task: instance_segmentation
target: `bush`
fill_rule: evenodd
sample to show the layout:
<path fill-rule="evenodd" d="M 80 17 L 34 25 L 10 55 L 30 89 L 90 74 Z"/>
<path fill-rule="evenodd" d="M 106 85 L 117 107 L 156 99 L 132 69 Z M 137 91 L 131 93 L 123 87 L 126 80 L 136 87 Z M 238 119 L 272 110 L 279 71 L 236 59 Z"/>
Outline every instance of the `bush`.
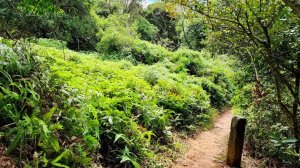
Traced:
<path fill-rule="evenodd" d="M 167 57 L 171 54 L 167 49 L 158 45 L 153 44 L 149 42 L 138 39 L 139 33 L 143 38 L 151 40 L 152 36 L 154 36 L 156 31 L 157 31 L 155 27 L 148 22 L 145 18 L 139 17 L 135 22 L 131 23 L 129 15 L 123 15 L 117 14 L 112 14 L 105 18 L 100 19 L 98 24 L 102 29 L 100 42 L 97 45 L 97 51 L 103 54 L 103 58 L 108 59 L 127 59 L 134 63 L 154 64 L 155 63 L 162 60 Z"/>
<path fill-rule="evenodd" d="M 259 158 L 264 158 L 265 162 L 265 166 L 276 164 L 282 167 L 287 166 L 293 168 L 299 167 L 299 159 L 300 157 L 295 150 L 295 142 L 297 141 L 293 136 L 292 132 L 288 129 L 289 125 L 285 122 L 285 117 L 280 113 L 279 109 L 275 108 L 271 105 L 262 101 L 266 100 L 262 100 L 260 103 L 256 102 L 248 102 L 248 105 L 246 109 L 242 109 L 242 112 L 240 113 L 247 117 L 247 128 L 246 135 L 245 139 L 248 146 L 252 155 Z M 266 99 L 270 99 L 270 96 L 267 96 Z M 277 160 L 274 164 L 274 159 Z"/>
<path fill-rule="evenodd" d="M 251 83 L 247 83 L 245 86 L 241 86 L 241 88 L 237 89 L 235 95 L 232 100 L 234 106 L 234 110 L 236 114 L 242 115 L 247 118 L 247 127 L 245 139 L 251 155 L 258 158 L 264 158 L 264 166 L 268 167 L 271 165 L 275 165 L 281 167 L 289 167 L 294 168 L 299 167 L 299 161 L 300 157 L 295 150 L 295 146 L 296 140 L 294 137 L 293 133 L 289 128 L 289 123 L 286 122 L 287 118 L 283 114 L 279 108 L 271 103 L 275 98 L 276 95 L 271 87 L 266 90 L 262 90 L 261 85 Z M 260 91 L 261 96 L 256 95 Z"/>
<path fill-rule="evenodd" d="M 210 95 L 210 102 L 212 106 L 219 109 L 227 105 L 230 100 L 227 96 L 227 92 L 229 92 L 225 86 L 225 88 L 208 80 L 204 78 L 202 78 L 200 83 L 201 83 L 202 88 Z"/>
<path fill-rule="evenodd" d="M 36 67 L 37 69 L 36 63 L 31 54 L 25 51 L 26 46 L 19 44 L 18 43 L 16 48 L 12 48 L 8 40 L 4 43 L 0 44 L 0 85 L 0 109 L 1 113 L 0 118 L 0 126 L 22 119 L 28 112 L 28 115 L 32 114 L 34 111 L 39 110 L 38 106 L 39 98 L 37 94 L 34 90 L 36 85 L 35 82 L 30 80 L 35 77 L 33 74 Z"/>
<path fill-rule="evenodd" d="M 176 68 L 175 72 L 179 73 L 180 72 L 185 72 L 196 77 L 201 77 L 199 78 L 192 78 L 190 79 L 192 83 L 199 85 L 210 95 L 210 102 L 213 107 L 219 109 L 223 107 L 229 103 L 231 99 L 233 91 L 232 83 L 232 76 L 233 72 L 228 67 L 228 61 L 221 62 L 220 59 L 225 60 L 224 56 L 219 58 L 211 58 L 210 54 L 206 52 L 199 52 L 191 50 L 184 49 L 180 49 L 174 53 L 171 58 L 171 61 L 175 64 Z"/>
<path fill-rule="evenodd" d="M 10 41 L 1 40 L 3 42 L 0 46 L 0 54 L 4 57 L 0 57 L 0 105 L 0 127 L 5 126 L 1 133 L 1 145 L 7 146 L 7 153 L 15 157 L 19 157 L 20 162 L 25 161 L 30 165 L 37 167 L 42 166 L 65 166 L 67 165 L 76 167 L 81 166 L 86 166 L 91 164 L 91 158 L 81 151 L 87 152 L 91 151 L 98 147 L 89 142 L 89 145 L 80 142 L 83 138 L 92 140 L 94 138 L 83 134 L 83 130 L 73 126 L 77 123 L 81 121 L 84 116 L 78 117 L 76 122 L 69 122 L 69 118 L 65 118 L 60 115 L 61 111 L 71 111 L 77 103 L 68 104 L 67 98 L 71 96 L 74 99 L 78 99 L 66 90 L 62 90 L 60 86 L 52 84 L 52 79 L 49 75 L 47 66 L 39 64 L 35 55 L 27 49 L 29 46 L 25 43 L 16 43 L 13 48 Z M 70 137 L 76 137 L 77 141 L 75 145 L 69 146 L 76 141 L 70 139 Z M 76 129 L 77 131 L 69 132 L 63 128 Z M 71 123 L 68 125 L 65 123 Z"/>
<path fill-rule="evenodd" d="M 136 61 L 141 62 L 147 64 L 153 64 L 163 60 L 164 59 L 168 57 L 169 57 L 170 53 L 169 51 L 162 47 L 158 45 L 155 45 L 145 41 L 136 40 L 130 51 L 130 53 L 134 58 Z"/>
<path fill-rule="evenodd" d="M 135 22 L 135 25 L 137 33 L 139 34 L 141 39 L 144 40 L 148 41 L 152 41 L 156 38 L 158 31 L 157 27 L 147 21 L 144 17 L 142 17 L 138 18 Z"/>
<path fill-rule="evenodd" d="M 151 66 L 143 72 L 143 76 L 146 81 L 156 88 L 156 93 L 159 105 L 168 110 L 171 114 L 172 118 L 171 122 L 175 129 L 181 130 L 192 131 L 198 126 L 203 126 L 202 122 L 209 123 L 211 117 L 210 115 L 213 110 L 210 105 L 209 97 L 214 95 L 208 95 L 207 92 L 202 89 L 202 84 L 201 79 L 190 76 L 185 73 L 172 73 L 172 68 L 168 68 L 176 65 L 169 62 L 170 63 L 159 63 Z"/>
<path fill-rule="evenodd" d="M 202 124 L 203 122 L 208 123 L 210 122 L 210 116 L 209 116 L 211 108 L 210 107 L 209 97 L 203 89 L 199 85 L 189 84 L 182 84 L 178 82 L 171 80 L 159 80 L 158 83 L 157 90 L 158 100 L 158 104 L 164 108 L 171 110 L 172 118 L 172 124 L 176 130 L 196 131 L 197 126 L 203 126 Z"/>
<path fill-rule="evenodd" d="M 112 30 L 110 31 L 108 31 L 103 35 L 101 40 L 97 46 L 97 50 L 101 53 L 105 54 L 108 57 L 112 56 L 117 58 L 120 59 L 124 54 L 124 52 L 129 51 L 133 44 L 133 39 L 127 36 L 125 36 L 116 31 Z"/>
<path fill-rule="evenodd" d="M 205 69 L 209 66 L 208 65 L 204 60 L 201 53 L 196 51 L 184 49 L 180 49 L 175 52 L 173 58 L 172 57 L 173 62 L 177 62 L 178 64 L 177 68 L 179 72 L 180 71 L 184 69 L 187 69 L 189 74 L 192 75 L 200 76 L 204 75 L 204 74 L 203 70 L 207 70 Z"/>
<path fill-rule="evenodd" d="M 118 33 L 118 32 L 114 31 L 104 35 L 98 45 L 98 50 L 99 52 L 104 54 L 103 58 L 110 59 L 125 59 L 129 60 L 134 63 L 154 64 L 168 57 L 171 53 L 167 50 L 161 46 L 152 44 L 149 42 L 138 40 L 134 40 L 131 38 Z"/>

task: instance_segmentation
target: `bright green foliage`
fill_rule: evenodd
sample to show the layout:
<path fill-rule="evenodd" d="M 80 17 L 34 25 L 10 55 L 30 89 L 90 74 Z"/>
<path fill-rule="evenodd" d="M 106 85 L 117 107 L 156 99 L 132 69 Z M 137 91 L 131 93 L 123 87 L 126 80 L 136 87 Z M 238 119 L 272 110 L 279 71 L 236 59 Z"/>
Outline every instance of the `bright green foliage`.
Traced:
<path fill-rule="evenodd" d="M 7 149 L 7 155 L 11 157 L 18 163 L 25 163 L 29 167 L 158 167 L 165 166 L 158 162 L 166 159 L 160 150 L 171 152 L 177 148 L 173 143 L 173 132 L 192 133 L 200 127 L 204 128 L 211 124 L 214 115 L 218 109 L 228 105 L 231 94 L 232 73 L 227 56 L 223 56 L 222 59 L 214 58 L 207 52 L 200 52 L 184 49 L 172 52 L 180 46 L 180 36 L 176 30 L 177 16 L 163 8 L 160 3 L 151 6 L 146 10 L 141 7 L 140 0 L 126 1 L 106 1 L 72 0 L 54 1 L 42 0 L 37 3 L 33 0 L 0 1 L 3 8 L 0 13 L 2 35 L 8 38 L 35 37 L 24 40 L 24 45 L 17 41 L 9 41 L 1 39 L 0 53 L 0 145 Z M 85 54 L 67 49 L 88 50 Z M 157 44 L 167 46 L 169 50 Z"/>
<path fill-rule="evenodd" d="M 52 123 L 47 122 L 51 115 L 59 115 L 61 127 L 53 127 L 65 135 L 59 138 L 68 137 L 73 137 L 70 143 L 82 140 L 74 147 L 68 148 L 68 152 L 56 155 L 57 158 L 52 157 L 45 151 L 39 153 L 40 163 L 43 155 L 49 160 L 48 164 L 55 166 L 62 165 L 74 165 L 79 164 L 84 165 L 91 162 L 88 157 L 93 157 L 93 151 L 98 148 L 102 156 L 101 165 L 113 165 L 120 164 L 124 166 L 129 165 L 136 167 L 155 164 L 156 154 L 150 150 L 157 141 L 162 145 L 172 136 L 171 131 L 194 131 L 199 126 L 205 127 L 210 122 L 215 111 L 211 106 L 210 97 L 214 96 L 202 89 L 202 84 L 209 81 L 212 73 L 206 73 L 207 79 L 189 75 L 186 68 L 176 69 L 181 64 L 173 59 L 173 55 L 181 55 L 167 51 L 168 55 L 163 57 L 164 61 L 149 66 L 143 64 L 136 66 L 127 61 L 114 62 L 101 60 L 97 54 L 88 54 L 78 53 L 68 50 L 60 50 L 55 44 L 50 45 L 47 41 L 46 46 L 56 46 L 54 48 L 37 45 L 33 45 L 33 52 L 39 56 L 39 62 L 49 66 L 52 78 L 51 85 L 56 86 L 64 85 L 60 90 L 66 102 L 62 107 L 67 109 L 62 113 L 54 109 L 42 118 L 42 123 L 49 124 L 50 129 Z M 210 66 L 205 61 L 212 58 L 203 58 L 201 53 L 196 53 L 203 61 L 203 67 L 201 71 L 209 71 Z M 227 89 L 215 84 L 211 84 L 221 89 Z M 60 149 L 53 147 L 59 153 Z M 80 155 L 84 159 L 77 159 Z M 60 141 L 57 145 L 61 146 Z M 149 59 L 152 56 L 150 52 Z"/>
<path fill-rule="evenodd" d="M 119 14 L 112 14 L 104 18 L 100 18 L 99 25 L 102 29 L 101 33 L 101 39 L 97 46 L 97 51 L 104 55 L 108 59 L 125 59 L 129 60 L 134 63 L 139 63 L 152 64 L 162 60 L 169 56 L 169 51 L 161 46 L 153 44 L 149 42 L 138 39 L 140 35 L 142 39 L 144 38 L 150 41 L 155 35 L 157 30 L 154 25 L 150 24 L 145 18 L 139 17 L 135 22 L 131 23 L 130 15 L 126 14 L 121 15 Z"/>
<path fill-rule="evenodd" d="M 31 75 L 36 66 L 32 56 L 29 53 L 23 52 L 24 48 L 16 48 L 12 49 L 6 45 L 10 45 L 10 43 L 6 42 L 7 44 L 2 43 L 0 46 L 0 55 L 1 53 L 0 62 L 0 79 L 1 85 L 0 100 L 0 109 L 1 113 L 0 120 L 1 125 L 5 125 L 18 120 L 28 113 L 31 113 L 38 110 L 37 103 L 40 99 L 37 93 L 33 91 L 36 86 L 36 84 L 30 80 L 32 76 L 34 78 L 36 77 Z M 25 106 L 18 106 L 19 103 Z"/>
<path fill-rule="evenodd" d="M 112 31 L 112 32 L 105 34 L 98 45 L 98 51 L 106 56 L 105 57 L 105 58 L 110 59 L 125 59 L 129 60 L 134 63 L 138 63 L 153 64 L 163 60 L 165 58 L 169 57 L 170 55 L 170 51 L 161 46 L 153 44 L 149 42 L 140 40 L 134 40 L 133 38 L 123 35 L 116 31 Z"/>
<path fill-rule="evenodd" d="M 163 107 L 167 109 L 171 110 L 173 118 L 172 117 L 172 122 L 175 128 L 178 129 L 195 130 L 196 126 L 202 125 L 200 123 L 205 121 L 209 120 L 210 105 L 209 98 L 205 91 L 198 85 L 194 84 L 184 83 L 181 85 L 176 82 L 172 80 L 158 80 L 159 93 L 158 94 L 158 104 Z"/>
<path fill-rule="evenodd" d="M 67 47 L 67 43 L 64 41 L 56 40 L 52 39 L 48 39 L 40 38 L 38 39 L 34 39 L 34 43 L 36 43 L 36 44 L 48 47 L 53 47 L 59 49 L 66 49 Z"/>
<path fill-rule="evenodd" d="M 153 41 L 156 37 L 157 39 L 157 35 L 158 31 L 157 27 L 147 21 L 145 18 L 141 17 L 139 18 L 135 21 L 135 25 L 137 30 L 136 30 L 139 34 L 140 35 L 142 40 L 151 41 Z"/>
<path fill-rule="evenodd" d="M 1 75 L 0 76 L 0 117 L 0 125 L 3 135 L 1 143 L 7 146 L 7 154 L 14 155 L 21 160 L 28 160 L 34 154 L 34 158 L 30 164 L 34 165 L 55 166 L 74 166 L 90 164 L 91 160 L 83 153 L 94 150 L 96 146 L 91 147 L 92 143 L 89 143 L 89 146 L 82 144 L 79 142 L 72 146 L 65 144 L 67 143 L 71 144 L 69 137 L 76 136 L 75 132 L 67 131 L 69 136 L 66 136 L 64 128 L 68 128 L 76 123 L 71 120 L 71 124 L 67 125 L 71 118 L 60 118 L 60 113 L 64 110 L 72 111 L 72 106 L 65 102 L 65 96 L 58 92 L 60 86 L 54 86 L 51 82 L 51 78 L 49 78 L 46 67 L 38 66 L 35 56 L 26 49 L 26 45 L 18 44 L 14 47 L 11 46 L 11 42 L 2 40 L 0 51 L 1 55 L 0 68 Z M 78 139 L 92 139 L 80 133 Z M 69 151 L 67 156 L 65 156 L 64 150 Z M 65 91 L 64 94 L 70 94 L 70 92 Z M 67 158 L 61 159 L 62 155 Z M 65 142 L 64 146 L 61 142 Z"/>
<path fill-rule="evenodd" d="M 100 26 L 100 31 L 102 34 L 103 35 L 107 35 L 105 34 L 110 33 L 116 31 L 121 34 L 125 36 L 128 36 L 132 38 L 137 38 L 138 36 L 138 35 L 134 27 L 133 27 L 131 19 L 129 14 L 117 14 L 110 15 L 106 18 L 100 18 L 99 21 L 98 26 Z"/>
<path fill-rule="evenodd" d="M 233 86 L 231 85 L 232 81 L 232 70 L 228 69 L 226 64 L 230 64 L 230 62 L 226 61 L 226 56 L 220 57 L 220 59 L 209 59 L 210 58 L 210 54 L 206 52 L 199 52 L 191 50 L 182 49 L 175 52 L 172 61 L 177 62 L 176 71 L 188 70 L 187 71 L 188 74 L 193 75 L 200 77 L 200 81 L 195 81 L 210 95 L 210 101 L 212 106 L 216 108 L 220 108 L 227 104 L 230 100 L 232 96 L 231 94 L 233 90 Z M 206 59 L 210 60 L 208 61 Z"/>
<path fill-rule="evenodd" d="M 2 24 L 0 27 L 1 32 L 0 36 L 10 38 L 34 37 L 47 38 L 53 38 L 65 41 L 67 42 L 69 48 L 76 50 L 94 50 L 98 40 L 96 36 L 98 29 L 95 23 L 89 13 L 93 1 L 85 0 L 64 0 L 60 1 L 40 0 L 39 1 L 33 0 L 0 0 L 0 20 Z"/>
<path fill-rule="evenodd" d="M 123 55 L 124 50 L 125 51 L 128 51 L 133 44 L 133 39 L 130 37 L 124 35 L 114 30 L 110 30 L 112 31 L 106 31 L 102 38 L 97 47 L 97 50 L 101 53 L 106 54 L 108 57 L 113 58 L 118 58 Z"/>
<path fill-rule="evenodd" d="M 99 17 L 103 17 L 107 18 L 110 15 L 114 13 L 120 13 L 122 7 L 120 3 L 113 1 L 115 2 L 108 2 L 105 0 L 99 0 L 99 1 L 95 3 L 94 8 L 95 8 L 95 12 Z"/>
<path fill-rule="evenodd" d="M 179 64 L 178 68 L 177 66 L 178 71 L 180 71 L 183 69 L 187 69 L 189 74 L 192 75 L 201 76 L 205 74 L 205 71 L 208 66 L 209 66 L 207 62 L 204 59 L 201 53 L 200 53 L 196 51 L 184 49 L 180 49 L 175 52 L 173 59 L 174 62 L 178 62 Z"/>
<path fill-rule="evenodd" d="M 165 59 L 169 57 L 171 53 L 168 50 L 161 46 L 153 44 L 149 42 L 139 40 L 135 40 L 133 45 L 130 51 L 131 52 L 127 54 L 130 55 L 134 58 L 135 61 L 141 62 L 147 64 L 151 64 L 156 63 Z"/>

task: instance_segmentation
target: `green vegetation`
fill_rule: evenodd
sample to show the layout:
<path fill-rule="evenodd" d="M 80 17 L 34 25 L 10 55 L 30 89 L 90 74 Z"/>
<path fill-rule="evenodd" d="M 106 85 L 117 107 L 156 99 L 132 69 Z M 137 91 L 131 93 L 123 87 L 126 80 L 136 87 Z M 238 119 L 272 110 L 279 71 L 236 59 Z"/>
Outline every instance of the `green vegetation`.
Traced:
<path fill-rule="evenodd" d="M 294 1 L 283 1 L 279 0 L 269 1 L 261 1 L 257 0 L 249 1 L 216 1 L 212 2 L 206 6 L 196 1 L 182 1 L 172 0 L 172 2 L 186 6 L 186 9 L 190 15 L 197 14 L 203 17 L 213 29 L 210 30 L 204 43 L 207 49 L 216 54 L 230 54 L 235 56 L 236 60 L 240 61 L 239 65 L 240 69 L 236 76 L 235 86 L 236 86 L 235 96 L 232 100 L 236 113 L 247 117 L 248 123 L 246 139 L 252 155 L 260 158 L 264 158 L 266 166 L 276 165 L 280 167 L 299 167 L 300 132 L 299 107 L 300 80 L 299 33 L 299 18 L 293 12 L 297 14 L 297 5 L 300 6 Z"/>
<path fill-rule="evenodd" d="M 30 0 L 16 0 L 12 1 L 0 0 L 0 6 L 1 10 L 0 15 L 1 26 L 0 27 L 0 36 L 4 37 L 13 38 L 30 37 L 53 38 L 65 41 L 67 42 L 69 48 L 76 50 L 93 50 L 97 41 L 96 34 L 98 30 L 93 19 L 89 14 L 89 10 L 93 4 L 88 0 L 67 0 L 56 2 L 45 0 L 40 1 Z"/>
<path fill-rule="evenodd" d="M 30 160 L 32 153 L 35 157 L 28 165 L 61 166 L 86 166 L 91 164 L 114 165 L 152 166 L 159 164 L 157 155 L 161 145 L 172 148 L 172 133 L 179 131 L 191 132 L 210 123 L 217 108 L 224 106 L 229 100 L 231 91 L 229 81 L 231 71 L 218 71 L 218 67 L 225 64 L 216 59 L 212 59 L 209 53 L 185 50 L 181 50 L 173 53 L 159 46 L 148 44 L 154 49 L 163 49 L 167 54 L 157 63 L 150 61 L 153 65 L 135 65 L 128 61 L 109 61 L 105 55 L 101 60 L 101 55 L 93 54 L 78 53 L 64 48 L 64 43 L 54 40 L 38 39 L 35 44 L 31 44 L 29 54 L 36 60 L 32 62 L 22 62 L 22 55 L 18 55 L 8 40 L 2 40 L 9 44 L 3 44 L 5 54 L 9 60 L 3 59 L 14 64 L 20 64 L 20 68 L 15 70 L 22 74 L 12 81 L 3 79 L 7 84 L 2 88 L 3 94 L 0 101 L 4 103 L 2 110 L 4 114 L 2 126 L 15 122 L 14 131 L 5 128 L 3 139 L 8 148 L 8 152 L 18 153 L 19 159 L 24 160 Z M 8 69 L 15 66 L 4 63 L 2 69 L 8 79 L 17 75 Z M 148 57 L 155 58 L 155 50 L 149 50 Z M 14 83 L 19 79 L 27 79 L 29 83 Z M 99 161 L 95 160 L 96 152 L 103 157 Z M 30 144 L 36 147 L 27 149 Z M 190 70 L 198 75 L 192 76 Z M 36 86 L 42 81 L 43 86 Z M 22 104 L 19 110 L 17 104 Z M 140 42 L 144 45 L 149 42 Z"/>
<path fill-rule="evenodd" d="M 300 151 L 299 95 L 300 81 L 299 38 L 300 34 L 297 4 L 286 0 L 262 1 L 256 0 L 250 1 L 216 0 L 209 3 L 192 0 L 170 0 L 154 3 L 145 8 L 140 0 L 121 1 L 99 0 L 65 0 L 59 1 L 37 0 L 0 0 L 0 89 L 0 151 L 0 161 L 3 153 L 12 160 L 15 167 L 165 167 L 170 165 L 179 149 L 178 141 L 174 138 L 178 134 L 192 135 L 196 130 L 209 128 L 212 124 L 215 116 L 225 107 L 232 106 L 236 114 L 243 115 L 248 119 L 246 142 L 252 156 L 266 159 L 264 166 L 275 165 L 281 167 L 299 167 Z"/>

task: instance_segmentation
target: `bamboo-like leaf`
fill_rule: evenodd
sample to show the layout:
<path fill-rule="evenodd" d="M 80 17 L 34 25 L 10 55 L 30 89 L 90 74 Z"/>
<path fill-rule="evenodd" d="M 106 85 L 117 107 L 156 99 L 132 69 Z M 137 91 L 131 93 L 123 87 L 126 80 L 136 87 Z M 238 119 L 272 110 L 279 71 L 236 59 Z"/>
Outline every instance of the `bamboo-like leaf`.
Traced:
<path fill-rule="evenodd" d="M 49 122 L 50 122 L 51 118 L 57 109 L 58 108 L 55 107 L 51 108 L 49 112 L 43 115 L 43 117 L 42 117 L 44 121 Z"/>
<path fill-rule="evenodd" d="M 15 148 L 16 150 L 16 148 L 20 142 L 22 138 L 23 135 L 24 137 L 24 130 L 21 128 L 19 128 L 17 133 L 12 142 L 8 148 L 7 150 L 7 154 L 10 154 Z"/>

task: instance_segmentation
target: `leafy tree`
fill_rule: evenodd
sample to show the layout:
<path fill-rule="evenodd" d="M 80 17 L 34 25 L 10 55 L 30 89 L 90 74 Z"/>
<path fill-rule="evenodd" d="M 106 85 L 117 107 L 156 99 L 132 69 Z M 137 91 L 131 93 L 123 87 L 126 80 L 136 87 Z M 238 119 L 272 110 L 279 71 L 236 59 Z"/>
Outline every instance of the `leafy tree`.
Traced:
<path fill-rule="evenodd" d="M 300 143 L 299 110 L 299 94 L 300 68 L 299 45 L 297 38 L 300 34 L 299 27 L 299 21 L 281 1 L 277 0 L 271 1 L 249 0 L 225 0 L 209 1 L 209 3 L 194 0 L 192 1 L 171 1 L 185 6 L 191 12 L 195 12 L 205 17 L 206 21 L 213 31 L 210 45 L 218 48 L 220 52 L 235 54 L 247 65 L 250 61 L 254 65 L 255 73 L 254 73 L 257 88 L 256 99 L 262 99 L 278 108 L 284 117 L 280 122 L 287 123 L 293 135 L 297 140 L 295 147 L 296 152 L 299 152 Z M 270 100 L 264 100 L 266 94 L 272 95 Z M 217 42 L 217 46 L 211 43 Z"/>
<path fill-rule="evenodd" d="M 10 0 L 0 0 L 0 20 L 2 24 L 0 27 L 1 32 L 0 35 L 6 37 L 13 39 L 32 37 L 53 38 L 63 40 L 68 42 L 68 47 L 78 50 L 93 50 L 97 41 L 98 41 L 95 35 L 98 30 L 89 13 L 92 3 L 87 0 L 65 0 L 61 1 L 39 0 L 18 0 L 14 1 Z"/>
<path fill-rule="evenodd" d="M 157 35 L 158 31 L 157 27 L 147 21 L 144 17 L 140 17 L 140 18 L 136 20 L 135 25 L 137 30 L 137 33 L 141 34 L 140 35 L 142 40 L 151 41 L 153 41 L 156 37 L 157 39 Z"/>
<path fill-rule="evenodd" d="M 124 13 L 129 13 L 133 16 L 131 17 L 135 17 L 142 13 L 143 10 L 142 3 L 143 0 L 125 0 L 124 3 Z"/>
<path fill-rule="evenodd" d="M 142 0 L 126 0 L 122 1 L 110 0 L 99 0 L 95 2 L 96 4 L 96 13 L 101 17 L 107 17 L 112 14 L 119 12 L 119 13 L 130 14 L 133 16 L 131 17 L 136 17 L 140 15 L 142 13 L 143 9 L 142 4 Z"/>
<path fill-rule="evenodd" d="M 179 35 L 176 30 L 176 25 L 179 19 L 170 12 L 166 11 L 165 5 L 161 2 L 149 5 L 148 9 L 145 12 L 145 17 L 149 22 L 157 27 L 159 31 L 158 32 L 158 39 L 156 39 L 156 42 L 172 50 L 174 50 L 178 48 L 180 43 L 179 36 Z"/>
<path fill-rule="evenodd" d="M 204 48 L 204 46 L 203 42 L 206 36 L 205 33 L 205 26 L 203 22 L 198 18 L 185 19 L 183 18 L 177 23 L 181 26 L 178 26 L 180 30 L 181 34 L 181 40 L 182 45 L 194 50 L 200 50 Z"/>

